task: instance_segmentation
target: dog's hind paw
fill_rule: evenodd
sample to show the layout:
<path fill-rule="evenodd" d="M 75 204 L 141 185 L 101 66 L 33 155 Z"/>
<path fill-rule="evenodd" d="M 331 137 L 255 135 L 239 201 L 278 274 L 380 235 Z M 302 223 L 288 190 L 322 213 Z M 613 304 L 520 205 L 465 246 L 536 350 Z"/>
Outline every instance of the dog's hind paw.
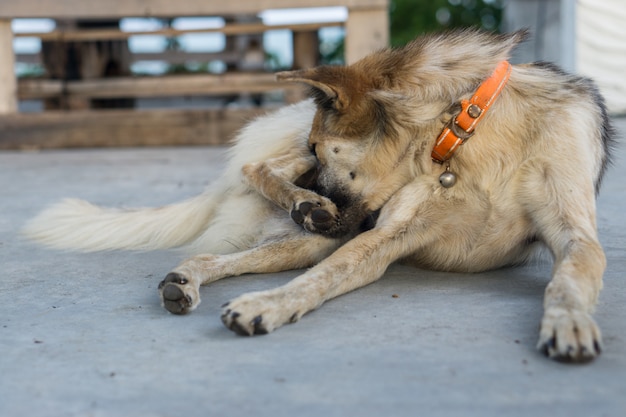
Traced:
<path fill-rule="evenodd" d="M 334 228 L 339 222 L 339 214 L 335 205 L 326 198 L 321 198 L 320 201 L 305 201 L 295 203 L 290 213 L 291 217 L 297 224 L 301 225 L 307 230 L 311 232 L 325 234 Z"/>
<path fill-rule="evenodd" d="M 297 321 L 301 315 L 297 312 L 289 312 L 282 308 L 276 301 L 276 294 L 269 292 L 258 292 L 245 294 L 223 305 L 221 319 L 225 326 L 239 335 L 247 336 L 267 334 L 286 323 L 291 323 Z"/>
<path fill-rule="evenodd" d="M 161 298 L 162 306 L 171 313 L 181 315 L 186 314 L 195 309 L 200 302 L 199 293 L 190 283 L 188 279 L 179 273 L 171 272 L 160 283 L 158 287 L 159 293 Z"/>
<path fill-rule="evenodd" d="M 590 314 L 580 311 L 572 311 L 561 308 L 552 307 L 547 309 L 542 320 L 539 340 L 537 348 L 550 358 L 564 362 L 587 362 L 592 360 L 600 354 L 602 349 L 601 332 Z"/>

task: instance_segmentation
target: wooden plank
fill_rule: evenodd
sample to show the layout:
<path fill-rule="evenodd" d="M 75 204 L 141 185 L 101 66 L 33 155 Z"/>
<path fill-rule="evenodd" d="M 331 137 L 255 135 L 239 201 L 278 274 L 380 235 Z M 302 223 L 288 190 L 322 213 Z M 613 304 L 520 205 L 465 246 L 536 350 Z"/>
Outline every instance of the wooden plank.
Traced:
<path fill-rule="evenodd" d="M 238 62 L 241 57 L 240 53 L 233 51 L 207 52 L 190 52 L 178 50 L 168 50 L 161 52 L 156 52 L 152 53 L 148 52 L 142 53 L 132 53 L 130 57 L 132 62 L 149 61 L 165 61 L 171 64 L 183 64 L 191 61 L 196 62 L 207 63 L 215 60 L 222 61 L 226 63 L 233 63 Z"/>
<path fill-rule="evenodd" d="M 156 35 L 160 35 L 168 37 L 173 37 L 186 34 L 203 33 L 221 33 L 228 36 L 230 35 L 253 34 L 274 30 L 289 30 L 295 32 L 308 32 L 320 29 L 326 27 L 336 27 L 343 26 L 343 21 L 300 24 L 267 25 L 260 23 L 250 23 L 228 24 L 218 28 L 187 29 L 183 30 L 168 28 L 150 31 L 140 31 L 128 32 L 115 29 L 94 29 L 72 30 L 57 30 L 49 32 L 16 33 L 14 36 L 19 37 L 34 37 L 39 38 L 43 41 L 84 41 L 107 40 L 120 40 L 127 39 L 133 36 Z"/>
<path fill-rule="evenodd" d="M 276 82 L 274 74 L 270 73 L 228 73 L 219 75 L 183 75 L 156 77 L 121 77 L 62 82 L 58 80 L 32 79 L 24 79 L 19 81 L 19 99 L 37 99 L 53 97 L 61 94 L 78 97 L 103 98 L 128 97 L 158 97 L 188 95 L 209 95 L 239 93 L 243 92 L 258 93 L 289 88 L 289 84 L 281 84 Z"/>
<path fill-rule="evenodd" d="M 31 78 L 26 78 L 18 80 L 18 96 L 20 100 L 37 99 L 42 99 L 56 97 L 63 93 L 63 82 L 59 80 L 54 80 Z"/>
<path fill-rule="evenodd" d="M 266 111 L 257 108 L 235 110 L 210 109 L 141 110 L 105 110 L 95 111 L 49 112 L 0 116 L 0 149 L 37 149 L 83 147 L 136 146 L 212 145 L 222 145 L 228 143 L 245 123 Z"/>
<path fill-rule="evenodd" d="M 15 61 L 18 62 L 28 64 L 41 64 L 41 58 L 40 53 L 32 53 L 34 54 L 26 53 L 18 53 L 20 54 L 15 54 Z"/>
<path fill-rule="evenodd" d="M 14 66 L 13 39 L 10 20 L 0 19 L 0 114 L 9 114 L 17 112 L 18 108 L 17 103 L 17 85 Z"/>
<path fill-rule="evenodd" d="M 357 61 L 366 55 L 372 52 L 388 46 L 389 40 L 389 20 L 387 8 L 372 8 L 355 11 L 349 14 L 346 24 L 345 55 L 345 60 L 347 64 L 351 64 Z"/>
<path fill-rule="evenodd" d="M 129 16 L 142 17 L 201 16 L 212 16 L 246 14 L 254 14 L 271 9 L 345 6 L 350 9 L 369 8 L 386 8 L 389 0 L 239 0 L 235 1 L 159 0 L 116 0 L 96 1 L 74 0 L 3 0 L 0 10 L 0 18 L 91 18 L 95 19 L 108 18 L 120 18 Z"/>
<path fill-rule="evenodd" d="M 165 61 L 171 64 L 183 64 L 189 62 L 199 62 L 204 63 L 216 60 L 222 61 L 228 63 L 238 62 L 242 54 L 235 52 L 224 51 L 216 52 L 190 52 L 178 50 L 166 50 L 162 52 L 153 52 L 131 53 L 130 58 L 131 62 L 150 61 Z M 16 62 L 31 64 L 42 64 L 41 53 L 30 54 L 26 53 L 16 54 Z"/>

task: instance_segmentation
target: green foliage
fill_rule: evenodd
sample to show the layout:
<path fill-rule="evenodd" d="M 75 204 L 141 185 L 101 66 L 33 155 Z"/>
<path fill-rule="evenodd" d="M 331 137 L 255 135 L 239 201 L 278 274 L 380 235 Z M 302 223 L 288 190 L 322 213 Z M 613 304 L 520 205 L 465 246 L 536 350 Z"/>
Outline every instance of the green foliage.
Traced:
<path fill-rule="evenodd" d="M 391 0 L 390 13 L 391 46 L 401 46 L 423 33 L 441 31 L 447 29 L 472 26 L 494 31 L 499 30 L 502 13 L 502 0 Z"/>
<path fill-rule="evenodd" d="M 20 78 L 40 78 L 46 75 L 46 71 L 42 64 L 33 64 L 17 63 L 16 68 L 16 75 Z"/>
<path fill-rule="evenodd" d="M 344 64 L 345 46 L 345 41 L 344 37 L 340 37 L 342 38 L 337 38 L 320 42 L 320 64 L 325 65 L 340 65 Z"/>
<path fill-rule="evenodd" d="M 503 0 L 390 0 L 390 42 L 392 46 L 401 46 L 412 40 L 422 33 L 435 32 L 453 28 L 476 27 L 491 31 L 499 31 L 502 17 Z M 321 64 L 343 64 L 344 38 L 324 42 L 320 45 L 321 59 Z"/>

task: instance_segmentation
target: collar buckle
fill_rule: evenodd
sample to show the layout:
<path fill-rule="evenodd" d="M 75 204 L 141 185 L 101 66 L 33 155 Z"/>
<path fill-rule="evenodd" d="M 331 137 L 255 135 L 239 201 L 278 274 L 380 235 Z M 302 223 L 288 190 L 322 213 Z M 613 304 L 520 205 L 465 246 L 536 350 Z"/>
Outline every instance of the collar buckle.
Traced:
<path fill-rule="evenodd" d="M 451 130 L 453 134 L 464 142 L 465 141 L 473 136 L 475 132 L 473 130 L 469 132 L 465 130 L 458 124 L 457 118 L 455 115 L 448 123 L 447 128 Z"/>

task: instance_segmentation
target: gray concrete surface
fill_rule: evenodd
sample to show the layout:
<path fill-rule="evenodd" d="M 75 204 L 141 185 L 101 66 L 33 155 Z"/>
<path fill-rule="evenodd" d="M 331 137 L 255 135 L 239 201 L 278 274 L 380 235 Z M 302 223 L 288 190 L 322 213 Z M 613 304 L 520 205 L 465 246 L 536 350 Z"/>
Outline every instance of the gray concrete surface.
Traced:
<path fill-rule="evenodd" d="M 198 193 L 215 176 L 223 162 L 223 149 L 210 148 L 0 152 L 0 266 L 0 416 L 426 416 L 626 416 L 626 235 L 623 212 L 626 208 L 626 150 L 622 145 L 599 198 L 599 230 L 608 258 L 604 290 L 595 316 L 604 333 L 605 351 L 597 361 L 582 366 L 553 363 L 534 351 L 544 289 L 552 266 L 545 263 L 472 275 L 430 272 L 394 265 L 380 282 L 332 301 L 294 325 L 285 326 L 269 336 L 243 338 L 225 329 L 218 318 L 221 303 L 243 292 L 281 285 L 299 272 L 230 278 L 202 289 L 203 302 L 195 313 L 184 317 L 170 315 L 159 307 L 156 286 L 164 274 L 182 258 L 177 252 L 76 254 L 45 250 L 16 236 L 20 226 L 46 204 L 67 196 L 81 197 L 99 204 L 134 206 L 165 204 Z M 626 131 L 626 119 L 615 120 L 621 131 Z"/>

